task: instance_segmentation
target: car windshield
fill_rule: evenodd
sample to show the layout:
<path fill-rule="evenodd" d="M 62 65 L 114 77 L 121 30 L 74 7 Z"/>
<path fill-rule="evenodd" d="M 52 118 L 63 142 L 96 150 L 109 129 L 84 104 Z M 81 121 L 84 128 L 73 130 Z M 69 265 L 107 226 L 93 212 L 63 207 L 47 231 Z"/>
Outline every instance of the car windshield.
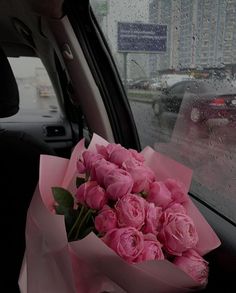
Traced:
<path fill-rule="evenodd" d="M 201 1 L 179 0 L 108 0 L 91 0 L 91 5 L 100 27 L 106 39 L 117 66 L 136 124 L 142 148 L 148 145 L 187 166 L 193 170 L 193 179 L 190 193 L 206 203 L 232 221 L 236 223 L 236 155 L 235 151 L 236 141 L 236 65 L 236 37 L 235 1 L 224 0 L 220 1 L 210 0 Z M 180 87 L 183 82 L 184 90 Z M 159 82 L 153 84 L 154 79 Z"/>

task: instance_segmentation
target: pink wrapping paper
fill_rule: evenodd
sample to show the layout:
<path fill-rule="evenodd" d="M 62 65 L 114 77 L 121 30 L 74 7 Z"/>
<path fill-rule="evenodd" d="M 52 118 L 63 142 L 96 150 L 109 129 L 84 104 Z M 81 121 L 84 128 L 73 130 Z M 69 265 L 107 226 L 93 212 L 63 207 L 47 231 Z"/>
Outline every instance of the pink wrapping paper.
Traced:
<path fill-rule="evenodd" d="M 39 184 L 35 191 L 27 214 L 26 235 L 26 250 L 19 281 L 20 288 L 22 293 L 41 293 L 45 292 L 60 293 L 94 293 L 107 292 L 122 293 L 126 292 L 145 293 L 157 292 L 161 293 L 182 292 L 190 292 L 200 288 L 190 277 L 167 260 L 159 261 L 148 261 L 133 265 L 128 264 L 124 261 L 108 247 L 93 233 L 81 240 L 68 243 L 65 229 L 64 216 L 52 214 L 51 209 L 54 202 L 51 189 L 54 186 L 61 186 L 75 192 L 76 164 L 77 159 L 84 149 L 84 141 L 80 141 L 74 149 L 70 160 L 57 157 L 42 155 L 40 162 L 40 173 Z M 189 191 L 192 175 L 192 171 L 188 168 L 159 153 L 148 147 L 142 152 L 146 160 L 146 164 L 151 167 L 160 181 L 170 177 L 183 182 Z M 188 213 L 194 221 L 199 235 L 198 251 L 202 256 L 220 245 L 220 240 L 190 199 L 185 206 Z M 108 145 L 107 141 L 98 136 L 94 135 L 88 149 L 94 150 L 96 144 Z"/>

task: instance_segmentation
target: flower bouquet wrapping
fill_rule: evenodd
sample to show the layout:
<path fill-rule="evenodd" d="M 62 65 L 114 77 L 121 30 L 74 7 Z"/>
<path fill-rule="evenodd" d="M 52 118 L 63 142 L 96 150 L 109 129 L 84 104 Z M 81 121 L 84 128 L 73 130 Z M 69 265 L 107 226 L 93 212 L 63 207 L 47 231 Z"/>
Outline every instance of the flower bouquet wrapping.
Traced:
<path fill-rule="evenodd" d="M 84 140 L 80 141 L 73 150 L 70 160 L 52 156 L 42 155 L 40 162 L 40 173 L 39 182 L 28 210 L 26 228 L 26 250 L 19 281 L 22 293 L 38 293 L 47 292 L 68 293 L 133 292 L 137 293 L 150 292 L 189 292 L 202 289 L 206 286 L 208 278 L 208 264 L 204 258 L 206 254 L 220 245 L 218 237 L 195 206 L 188 195 L 193 171 L 148 147 L 139 153 L 134 150 L 125 148 L 118 144 L 110 144 L 95 133 L 88 148 L 84 148 Z"/>

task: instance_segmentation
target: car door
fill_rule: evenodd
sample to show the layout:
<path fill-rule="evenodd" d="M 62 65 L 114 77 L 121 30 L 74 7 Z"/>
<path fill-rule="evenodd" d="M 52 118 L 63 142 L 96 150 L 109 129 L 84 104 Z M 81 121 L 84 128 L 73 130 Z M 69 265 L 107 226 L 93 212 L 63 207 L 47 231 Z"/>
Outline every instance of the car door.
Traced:
<path fill-rule="evenodd" d="M 167 89 L 167 93 L 164 97 L 163 95 L 162 103 L 164 107 L 164 111 L 170 112 L 178 114 L 184 95 L 186 89 L 186 85 L 185 82 L 180 82 Z"/>

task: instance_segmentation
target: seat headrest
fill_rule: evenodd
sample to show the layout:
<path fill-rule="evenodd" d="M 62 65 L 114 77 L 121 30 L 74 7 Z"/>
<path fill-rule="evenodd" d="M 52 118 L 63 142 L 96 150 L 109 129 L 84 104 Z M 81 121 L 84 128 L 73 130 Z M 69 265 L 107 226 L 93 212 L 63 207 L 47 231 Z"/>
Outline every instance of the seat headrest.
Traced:
<path fill-rule="evenodd" d="M 14 115 L 18 112 L 19 108 L 19 93 L 17 84 L 12 70 L 9 62 L 3 50 L 0 47 L 0 118 L 2 118 L 9 117 Z"/>

